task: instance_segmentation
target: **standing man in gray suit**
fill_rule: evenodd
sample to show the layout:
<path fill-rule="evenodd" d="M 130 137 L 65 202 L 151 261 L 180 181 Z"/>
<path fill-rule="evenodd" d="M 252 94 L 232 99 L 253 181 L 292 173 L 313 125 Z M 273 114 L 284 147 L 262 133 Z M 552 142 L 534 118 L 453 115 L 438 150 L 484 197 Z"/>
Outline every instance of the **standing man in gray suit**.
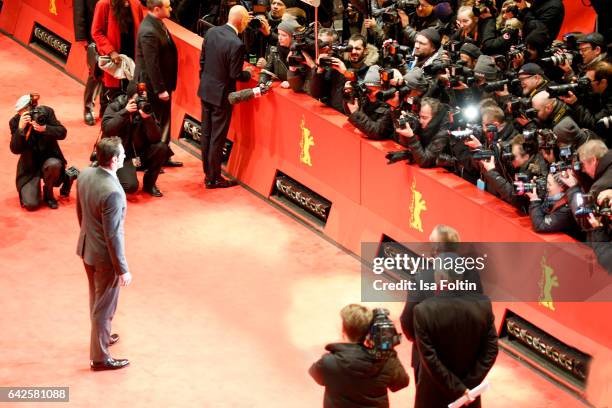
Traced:
<path fill-rule="evenodd" d="M 127 264 L 124 248 L 124 222 L 126 210 L 126 196 L 116 174 L 117 170 L 122 167 L 125 157 L 125 153 L 120 137 L 102 138 L 96 147 L 98 167 L 89 167 L 82 171 L 78 179 L 77 202 L 77 212 L 80 228 L 77 253 L 83 260 L 89 283 L 90 314 L 91 322 L 90 364 L 93 371 L 121 369 L 129 364 L 128 359 L 112 359 L 107 348 L 118 341 L 119 336 L 115 334 L 111 335 L 111 322 L 116 309 L 119 292 L 119 285 L 126 286 L 130 284 L 132 277 Z"/>

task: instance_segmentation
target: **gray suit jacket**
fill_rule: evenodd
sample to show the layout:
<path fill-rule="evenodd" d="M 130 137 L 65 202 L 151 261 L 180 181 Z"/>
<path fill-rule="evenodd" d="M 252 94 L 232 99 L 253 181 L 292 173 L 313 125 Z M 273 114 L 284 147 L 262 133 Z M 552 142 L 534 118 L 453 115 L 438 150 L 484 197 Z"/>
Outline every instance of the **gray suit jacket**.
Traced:
<path fill-rule="evenodd" d="M 129 272 L 124 250 L 124 222 L 127 206 L 125 194 L 118 179 L 100 167 L 88 167 L 81 172 L 78 178 L 77 201 L 77 213 L 80 226 L 80 232 L 77 249 L 77 253 L 86 264 L 94 266 L 111 266 L 115 273 L 119 275 Z"/>

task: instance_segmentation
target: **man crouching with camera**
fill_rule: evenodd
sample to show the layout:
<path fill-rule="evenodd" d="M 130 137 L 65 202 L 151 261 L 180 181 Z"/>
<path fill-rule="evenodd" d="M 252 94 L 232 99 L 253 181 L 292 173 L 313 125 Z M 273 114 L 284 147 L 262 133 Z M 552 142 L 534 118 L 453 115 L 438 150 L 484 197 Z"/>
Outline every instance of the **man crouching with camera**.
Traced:
<path fill-rule="evenodd" d="M 328 353 L 311 366 L 309 373 L 318 384 L 325 386 L 324 408 L 349 408 L 370 407 L 385 408 L 389 407 L 387 388 L 394 392 L 408 386 L 409 378 L 393 347 L 399 343 L 399 335 L 388 316 L 387 309 L 376 309 L 372 311 L 366 307 L 356 304 L 349 304 L 340 311 L 343 336 L 349 341 L 345 343 L 334 343 L 326 346 Z"/>
<path fill-rule="evenodd" d="M 144 84 L 130 83 L 127 89 L 127 94 L 119 95 L 107 108 L 103 116 L 102 125 L 103 137 L 120 136 L 126 155 L 123 165 L 117 172 L 117 176 L 123 188 L 126 193 L 133 193 L 137 191 L 139 185 L 136 172 L 138 168 L 146 169 L 143 179 L 143 191 L 155 197 L 162 197 L 163 193 L 156 187 L 156 182 L 161 170 L 162 165 L 168 156 L 169 152 L 168 146 L 161 141 L 161 129 L 154 116 L 151 106 L 146 97 L 146 88 Z"/>
<path fill-rule="evenodd" d="M 57 120 L 53 109 L 47 106 L 38 105 L 40 94 L 31 94 L 20 97 L 15 106 L 17 113 L 9 122 L 11 132 L 10 151 L 20 156 L 17 167 L 16 183 L 21 205 L 30 211 L 37 209 L 41 203 L 40 190 L 40 180 L 44 180 L 43 193 L 43 201 L 52 209 L 58 209 L 58 203 L 53 194 L 53 188 L 62 185 L 60 189 L 60 196 L 69 197 L 72 182 L 78 175 L 78 170 L 71 168 L 67 171 L 65 169 L 66 161 L 57 141 L 66 139 L 67 129 Z"/>

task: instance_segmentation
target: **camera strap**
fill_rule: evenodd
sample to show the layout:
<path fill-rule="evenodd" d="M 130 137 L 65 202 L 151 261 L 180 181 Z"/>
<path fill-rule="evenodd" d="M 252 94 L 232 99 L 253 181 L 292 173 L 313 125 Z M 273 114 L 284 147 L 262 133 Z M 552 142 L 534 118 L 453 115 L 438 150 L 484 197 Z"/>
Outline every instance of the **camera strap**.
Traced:
<path fill-rule="evenodd" d="M 96 147 L 101 138 L 103 132 L 101 128 L 100 131 L 97 137 L 94 142 L 92 149 L 92 152 L 94 152 L 96 151 Z"/>

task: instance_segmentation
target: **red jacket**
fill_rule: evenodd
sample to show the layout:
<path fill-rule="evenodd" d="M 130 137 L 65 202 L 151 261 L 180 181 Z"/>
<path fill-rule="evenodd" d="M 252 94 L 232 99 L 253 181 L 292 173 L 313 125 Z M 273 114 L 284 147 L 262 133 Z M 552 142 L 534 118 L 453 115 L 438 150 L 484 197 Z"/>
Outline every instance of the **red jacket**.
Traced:
<path fill-rule="evenodd" d="M 114 51 L 118 52 L 121 48 L 121 34 L 118 22 L 115 17 L 111 7 L 111 0 L 99 0 L 96 5 L 92 24 L 91 33 L 92 37 L 96 44 L 99 55 L 108 55 Z M 144 12 L 143 8 L 138 0 L 129 0 L 134 23 L 134 42 L 136 43 L 139 25 L 144 17 Z M 105 71 L 103 80 L 106 87 L 117 88 L 120 86 L 120 81 Z"/>

